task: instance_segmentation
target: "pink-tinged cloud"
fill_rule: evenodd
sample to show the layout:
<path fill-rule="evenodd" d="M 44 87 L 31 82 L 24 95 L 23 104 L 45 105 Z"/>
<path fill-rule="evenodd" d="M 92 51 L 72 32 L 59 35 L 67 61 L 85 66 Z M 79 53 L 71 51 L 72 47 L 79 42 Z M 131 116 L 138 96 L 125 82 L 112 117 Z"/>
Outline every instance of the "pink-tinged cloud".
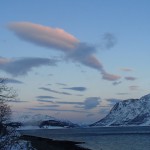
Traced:
<path fill-rule="evenodd" d="M 110 74 L 106 73 L 106 72 L 101 62 L 96 58 L 94 54 L 96 51 L 96 47 L 94 46 L 88 45 L 90 44 L 80 42 L 77 38 L 61 29 L 57 28 L 53 28 L 40 25 L 27 22 L 19 22 L 17 23 L 10 23 L 8 26 L 8 28 L 12 31 L 20 38 L 24 40 L 35 44 L 41 46 L 48 47 L 49 49 L 58 50 L 64 52 L 65 56 L 65 59 L 68 59 L 75 62 L 78 62 L 84 65 L 95 69 L 101 72 L 103 79 L 111 81 L 119 80 L 120 76 Z"/>
<path fill-rule="evenodd" d="M 47 47 L 52 48 L 58 49 L 60 50 L 67 51 L 75 48 L 75 45 L 78 44 L 79 41 L 75 37 L 61 29 L 57 28 L 53 28 L 40 25 L 27 22 L 20 22 L 16 23 L 10 23 L 8 26 L 9 29 L 13 31 L 16 35 L 22 39 L 33 43 L 38 45 Z"/>
<path fill-rule="evenodd" d="M 133 81 L 137 79 L 134 77 L 128 76 L 130 77 L 125 77 L 126 81 L 127 80 Z"/>
<path fill-rule="evenodd" d="M 104 80 L 115 81 L 120 79 L 122 77 L 117 75 L 111 74 L 104 72 L 103 74 L 102 72 L 102 77 Z"/>

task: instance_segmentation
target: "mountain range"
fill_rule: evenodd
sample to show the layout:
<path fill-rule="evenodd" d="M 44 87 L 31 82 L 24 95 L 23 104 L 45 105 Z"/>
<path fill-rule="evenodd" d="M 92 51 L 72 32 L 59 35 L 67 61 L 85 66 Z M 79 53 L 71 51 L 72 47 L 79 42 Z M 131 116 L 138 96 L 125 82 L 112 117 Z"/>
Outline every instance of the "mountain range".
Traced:
<path fill-rule="evenodd" d="M 37 114 L 33 115 L 32 114 L 30 115 L 23 115 L 19 116 L 15 119 L 10 122 L 12 123 L 9 123 L 9 125 L 15 127 L 15 126 L 20 128 L 23 129 L 27 129 L 44 128 L 56 128 L 63 127 L 68 128 L 79 127 L 79 125 L 66 120 L 60 120 L 55 118 L 48 115 Z"/>

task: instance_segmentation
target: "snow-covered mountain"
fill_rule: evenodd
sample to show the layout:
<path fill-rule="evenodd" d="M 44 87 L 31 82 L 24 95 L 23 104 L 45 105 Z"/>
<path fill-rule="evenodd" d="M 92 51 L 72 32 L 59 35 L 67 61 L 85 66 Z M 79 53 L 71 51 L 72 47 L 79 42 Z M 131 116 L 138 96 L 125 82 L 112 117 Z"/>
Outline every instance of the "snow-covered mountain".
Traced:
<path fill-rule="evenodd" d="M 54 119 L 56 118 L 47 115 L 37 114 L 34 115 L 30 114 L 32 115 L 26 114 L 28 115 L 22 115 L 18 116 L 14 119 L 12 120 L 15 122 L 19 122 L 23 124 L 25 126 L 39 126 L 42 121 Z"/>
<path fill-rule="evenodd" d="M 91 125 L 92 126 L 132 126 L 136 125 L 145 126 L 150 125 L 150 94 L 144 96 L 139 99 L 130 99 L 118 102 L 119 103 L 116 103 L 107 116 L 102 119 L 99 121 Z"/>
<path fill-rule="evenodd" d="M 25 129 L 42 128 L 49 128 L 64 127 L 78 127 L 78 125 L 73 123 L 69 121 L 60 120 L 53 117 L 47 115 L 37 114 L 35 115 L 23 115 L 19 116 L 16 118 L 12 120 L 13 124 L 19 124 L 17 123 L 21 124 L 21 128 Z"/>

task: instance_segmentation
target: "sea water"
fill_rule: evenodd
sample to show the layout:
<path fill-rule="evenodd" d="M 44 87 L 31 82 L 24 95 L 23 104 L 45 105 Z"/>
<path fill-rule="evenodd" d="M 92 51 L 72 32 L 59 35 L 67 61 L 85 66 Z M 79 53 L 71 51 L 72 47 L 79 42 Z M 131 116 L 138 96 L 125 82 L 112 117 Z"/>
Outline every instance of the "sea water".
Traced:
<path fill-rule="evenodd" d="M 150 127 L 98 127 L 96 128 L 82 128 L 62 129 L 47 129 L 33 130 L 29 130 L 21 131 L 22 134 L 38 136 L 52 139 L 57 140 L 65 140 L 70 141 L 85 142 L 79 146 L 82 146 L 88 148 L 92 150 L 150 150 Z"/>

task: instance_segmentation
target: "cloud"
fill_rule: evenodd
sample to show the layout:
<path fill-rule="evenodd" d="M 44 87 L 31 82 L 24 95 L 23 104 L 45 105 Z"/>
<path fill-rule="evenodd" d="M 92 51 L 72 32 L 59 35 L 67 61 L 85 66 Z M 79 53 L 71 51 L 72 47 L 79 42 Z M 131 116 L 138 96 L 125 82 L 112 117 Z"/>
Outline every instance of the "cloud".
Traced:
<path fill-rule="evenodd" d="M 111 33 L 105 33 L 103 36 L 103 40 L 102 41 L 103 43 L 101 44 L 105 46 L 102 46 L 106 49 L 112 49 L 110 48 L 114 47 L 115 43 L 116 45 L 117 40 L 115 36 Z"/>
<path fill-rule="evenodd" d="M 117 93 L 117 95 L 128 95 L 130 93 Z"/>
<path fill-rule="evenodd" d="M 57 61 L 52 59 L 44 58 L 26 58 L 10 59 L 0 57 L 0 70 L 1 70 L 12 75 L 12 76 L 16 76 L 27 75 L 27 73 L 33 69 L 33 68 L 43 66 L 55 66 Z"/>
<path fill-rule="evenodd" d="M 7 83 L 19 84 L 23 84 L 23 82 L 21 81 L 9 78 L 5 78 L 7 79 L 4 79 L 4 81 L 7 85 Z M 3 78 L 0 78 L 0 80 L 3 80 Z"/>
<path fill-rule="evenodd" d="M 67 84 L 61 83 L 56 83 L 57 85 L 66 86 L 67 86 Z"/>
<path fill-rule="evenodd" d="M 55 90 L 49 89 L 51 88 L 40 87 L 39 89 L 50 92 L 58 94 L 68 95 L 72 95 L 72 94 L 65 92 L 60 92 Z"/>
<path fill-rule="evenodd" d="M 67 88 L 62 88 L 65 89 L 77 91 L 81 91 L 80 92 L 86 91 L 86 88 L 84 87 L 71 87 Z"/>
<path fill-rule="evenodd" d="M 37 96 L 36 99 L 37 97 L 37 101 L 42 102 L 48 102 L 55 103 L 51 100 L 57 99 L 58 98 L 51 96 Z"/>
<path fill-rule="evenodd" d="M 132 69 L 128 68 L 121 68 L 122 71 L 129 72 L 134 71 Z"/>
<path fill-rule="evenodd" d="M 87 110 L 88 109 L 92 109 L 97 107 L 100 103 L 100 98 L 98 97 L 88 97 L 90 98 L 86 98 L 83 102 L 70 102 L 62 101 L 58 101 L 55 103 L 62 104 L 76 105 L 76 108 L 83 108 Z"/>
<path fill-rule="evenodd" d="M 38 96 L 35 98 L 42 99 L 58 99 L 56 97 L 50 96 Z"/>
<path fill-rule="evenodd" d="M 59 104 L 63 104 L 76 105 L 84 105 L 84 103 L 82 102 L 72 102 L 60 101 L 55 102 Z"/>
<path fill-rule="evenodd" d="M 47 86 L 51 86 L 53 84 L 47 84 Z"/>
<path fill-rule="evenodd" d="M 54 48 L 59 50 L 62 51 L 70 51 L 71 48 L 72 50 L 79 41 L 75 37 L 70 34 L 69 34 L 63 30 L 58 28 L 53 28 L 44 26 L 37 24 L 35 24 L 27 22 L 19 22 L 17 23 L 10 23 L 8 26 L 8 28 L 12 31 L 20 38 L 24 40 L 38 45 L 43 46 L 50 48 Z"/>
<path fill-rule="evenodd" d="M 54 104 L 52 105 L 42 105 L 37 107 L 41 108 L 39 107 L 51 108 L 55 108 L 61 106 L 59 105 Z"/>
<path fill-rule="evenodd" d="M 81 96 L 79 97 L 85 96 L 81 94 L 77 94 L 76 96 Z"/>
<path fill-rule="evenodd" d="M 100 98 L 98 97 L 91 97 L 87 98 L 84 102 L 84 108 L 87 109 L 92 109 L 96 107 L 100 104 Z"/>
<path fill-rule="evenodd" d="M 37 96 L 36 99 L 37 97 L 37 101 L 44 102 L 48 102 L 55 103 L 51 100 L 55 99 L 59 99 L 58 98 L 51 96 Z"/>
<path fill-rule="evenodd" d="M 89 45 L 85 43 L 78 43 L 74 50 L 71 51 L 66 54 L 66 59 L 69 59 L 75 62 L 78 62 L 84 65 L 95 69 L 99 71 L 103 70 L 103 66 L 101 62 L 94 56 L 95 51 L 96 53 L 96 48 L 93 46 Z"/>
<path fill-rule="evenodd" d="M 37 100 L 37 101 L 42 102 L 46 102 L 55 103 L 51 100 L 39 99 L 38 99 Z"/>
<path fill-rule="evenodd" d="M 58 28 L 54 28 L 43 26 L 38 24 L 34 24 L 29 22 L 18 22 L 14 23 L 10 23 L 7 28 L 14 32 L 17 36 L 23 40 L 30 42 L 37 45 L 47 47 L 50 49 L 61 51 L 65 54 L 65 58 L 74 62 L 78 62 L 84 65 L 100 71 L 102 75 L 104 80 L 112 81 L 117 80 L 121 77 L 119 76 L 107 73 L 104 68 L 102 64 L 95 56 L 96 51 L 97 51 L 95 46 L 92 46 L 86 43 L 81 42 L 76 38 L 72 35 L 63 30 Z M 114 38 L 112 34 L 107 34 L 104 36 L 104 40 L 108 42 L 106 42 L 106 47 L 109 48 L 113 46 L 115 42 Z"/>
<path fill-rule="evenodd" d="M 130 77 L 125 77 L 126 81 L 127 80 L 133 81 L 136 80 L 136 77 L 132 77 L 128 76 Z"/>
<path fill-rule="evenodd" d="M 129 86 L 129 89 L 133 91 L 135 91 L 139 89 L 139 86 L 133 85 L 134 86 Z"/>
<path fill-rule="evenodd" d="M 115 81 L 121 78 L 122 77 L 117 75 L 106 73 L 107 72 L 103 72 L 102 75 L 103 75 L 102 78 L 106 80 L 113 81 Z"/>
<path fill-rule="evenodd" d="M 116 81 L 112 83 L 114 86 L 118 85 L 122 83 L 122 81 Z"/>

